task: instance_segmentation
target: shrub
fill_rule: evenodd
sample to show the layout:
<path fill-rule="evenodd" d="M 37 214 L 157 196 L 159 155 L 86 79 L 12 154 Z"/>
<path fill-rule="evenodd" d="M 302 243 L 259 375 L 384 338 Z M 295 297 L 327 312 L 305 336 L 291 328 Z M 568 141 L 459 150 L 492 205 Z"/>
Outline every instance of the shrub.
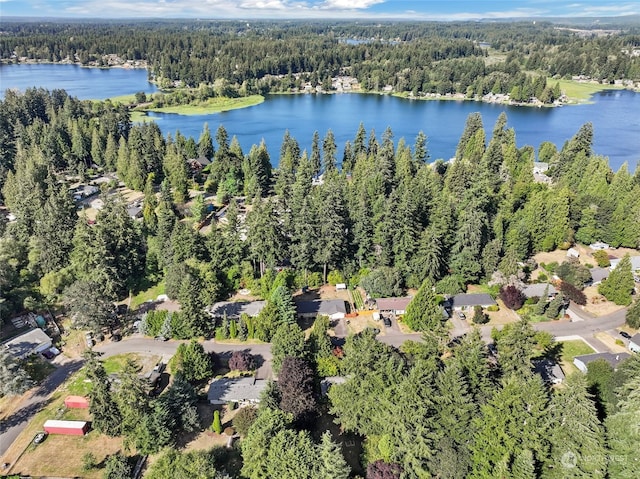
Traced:
<path fill-rule="evenodd" d="M 601 250 L 599 250 L 594 252 L 592 256 L 596 261 L 599 267 L 603 268 L 605 267 L 609 267 L 610 265 L 610 261 L 608 255 L 605 251 Z"/>
<path fill-rule="evenodd" d="M 82 470 L 86 472 L 90 471 L 97 467 L 98 464 L 95 456 L 92 452 L 88 452 L 83 455 L 82 460 L 83 465 L 82 466 Z"/>
<path fill-rule="evenodd" d="M 235 429 L 242 437 L 246 436 L 248 432 L 250 427 L 256 419 L 258 415 L 258 410 L 253 407 L 243 407 L 238 411 L 234 417 L 232 422 Z"/>
<path fill-rule="evenodd" d="M 474 309 L 474 314 L 472 320 L 474 324 L 485 324 L 489 322 L 489 317 L 483 311 L 481 306 L 475 306 Z"/>
<path fill-rule="evenodd" d="M 548 281 L 548 277 L 547 274 L 543 273 L 539 273 L 537 280 L 538 282 L 543 283 L 547 282 Z"/>
<path fill-rule="evenodd" d="M 234 351 L 231 356 L 229 360 L 229 369 L 233 370 L 244 371 L 250 371 L 256 369 L 255 358 L 247 351 L 243 350 L 241 351 Z"/>
<path fill-rule="evenodd" d="M 345 281 L 343 276 L 341 272 L 337 270 L 333 270 L 328 274 L 327 279 L 328 283 L 333 286 L 340 283 L 344 283 Z"/>
<path fill-rule="evenodd" d="M 403 470 L 400 464 L 392 463 L 388 463 L 378 460 L 368 465 L 366 475 L 367 479 L 398 479 L 400 476 Z"/>
<path fill-rule="evenodd" d="M 571 284 L 563 281 L 560 285 L 559 288 L 562 293 L 571 300 L 580 305 L 586 305 L 587 299 L 584 293 L 577 288 Z"/>
<path fill-rule="evenodd" d="M 214 412 L 212 425 L 211 427 L 214 432 L 218 434 L 222 434 L 222 425 L 220 417 L 220 412 L 219 410 L 215 410 Z"/>
<path fill-rule="evenodd" d="M 502 288 L 499 296 L 502 300 L 507 308 L 514 310 L 520 309 L 524 303 L 525 297 L 521 290 L 516 287 L 517 286 L 509 285 L 503 288 Z"/>
<path fill-rule="evenodd" d="M 491 312 L 495 312 L 499 311 L 499 306 L 497 305 L 492 305 L 488 307 L 487 306 L 487 311 Z"/>

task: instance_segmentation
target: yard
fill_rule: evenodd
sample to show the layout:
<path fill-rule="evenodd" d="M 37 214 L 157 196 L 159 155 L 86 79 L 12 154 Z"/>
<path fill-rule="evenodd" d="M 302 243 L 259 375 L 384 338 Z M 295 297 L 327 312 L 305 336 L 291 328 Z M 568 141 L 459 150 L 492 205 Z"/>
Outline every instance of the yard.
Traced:
<path fill-rule="evenodd" d="M 93 453 L 99 465 L 109 455 L 123 449 L 122 438 L 111 438 L 93 431 L 84 436 L 49 435 L 43 443 L 37 446 L 32 444 L 33 438 L 37 432 L 41 431 L 44 423 L 48 419 L 75 420 L 90 420 L 90 415 L 87 409 L 67 409 L 64 405 L 64 399 L 69 395 L 87 395 L 91 387 L 86 378 L 84 370 L 80 370 L 53 394 L 46 405 L 29 423 L 0 461 L 11 463 L 17 461 L 10 471 L 15 474 L 39 476 L 102 478 L 102 470 L 82 471 L 82 457 L 88 452 Z M 134 359 L 141 367 L 141 372 L 149 372 L 161 358 L 155 355 L 130 354 L 113 356 L 104 360 L 105 371 L 109 374 L 121 371 L 128 357 Z"/>
<path fill-rule="evenodd" d="M 587 343 L 582 340 L 569 340 L 560 342 L 561 347 L 560 362 L 561 367 L 566 376 L 579 370 L 574 366 L 573 361 L 574 357 L 582 355 L 591 354 L 596 352 Z"/>
<path fill-rule="evenodd" d="M 0 461 L 12 464 L 17 460 L 16 464 L 11 468 L 10 473 L 22 475 L 41 476 L 97 478 L 102 478 L 102 470 L 82 471 L 82 457 L 88 452 L 92 452 L 95 456 L 98 463 L 104 461 L 107 456 L 123 449 L 122 439 L 108 437 L 93 431 L 84 436 L 73 436 L 49 435 L 44 442 L 36 446 L 31 443 L 36 433 L 42 430 L 44 422 L 48 419 L 77 420 L 89 420 L 89 414 L 87 410 L 66 409 L 64 405 L 64 399 L 69 393 L 63 389 L 53 394 L 48 403 L 30 422 L 5 454 Z"/>

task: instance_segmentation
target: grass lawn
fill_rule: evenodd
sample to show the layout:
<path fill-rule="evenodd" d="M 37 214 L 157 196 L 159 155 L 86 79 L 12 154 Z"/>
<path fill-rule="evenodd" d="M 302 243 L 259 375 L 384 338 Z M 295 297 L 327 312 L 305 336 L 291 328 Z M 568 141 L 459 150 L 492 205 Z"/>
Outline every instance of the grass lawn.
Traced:
<path fill-rule="evenodd" d="M 599 84 L 588 82 L 579 82 L 571 80 L 556 80 L 551 78 L 547 78 L 547 84 L 553 87 L 557 83 L 559 83 L 561 91 L 565 93 L 569 99 L 583 103 L 589 100 L 592 95 L 602 90 L 617 89 L 623 89 L 623 87 L 618 85 Z"/>
<path fill-rule="evenodd" d="M 150 111 L 166 113 L 172 113 L 184 115 L 198 115 L 216 113 L 257 105 L 264 101 L 264 97 L 260 95 L 252 95 L 247 97 L 233 98 L 212 98 L 205 101 L 192 104 L 171 106 L 160 108 L 156 108 L 150 109 Z"/>
<path fill-rule="evenodd" d="M 136 309 L 140 305 L 149 300 L 156 300 L 157 297 L 162 294 L 165 294 L 165 286 L 164 281 L 162 281 L 155 285 L 144 291 L 139 292 L 137 295 L 132 298 L 131 305 L 131 309 Z"/>
<path fill-rule="evenodd" d="M 146 115 L 146 112 L 142 111 L 135 110 L 131 112 L 130 118 L 132 123 L 137 123 L 154 121 L 155 119 Z"/>
<path fill-rule="evenodd" d="M 574 366 L 573 361 L 574 357 L 589 354 L 596 352 L 587 344 L 581 340 L 569 340 L 560 342 L 562 346 L 561 359 L 561 367 L 566 375 L 568 375 L 579 370 Z"/>
<path fill-rule="evenodd" d="M 89 420 L 89 414 L 87 410 L 65 409 L 64 404 L 64 398 L 70 393 L 64 387 L 53 394 L 47 405 L 38 413 L 33 418 L 2 458 L 1 461 L 12 464 L 18 460 L 11 470 L 12 474 L 39 476 L 98 478 L 103 478 L 103 471 L 99 469 L 88 471 L 82 471 L 82 458 L 85 453 L 92 452 L 99 463 L 103 462 L 107 456 L 123 449 L 122 438 L 110 438 L 93 431 L 84 436 L 71 436 L 49 435 L 43 443 L 37 446 L 32 444 L 33 438 L 37 432 L 41 431 L 44 423 L 48 419 L 77 420 Z M 18 459 L 23 450 L 24 454 Z"/>

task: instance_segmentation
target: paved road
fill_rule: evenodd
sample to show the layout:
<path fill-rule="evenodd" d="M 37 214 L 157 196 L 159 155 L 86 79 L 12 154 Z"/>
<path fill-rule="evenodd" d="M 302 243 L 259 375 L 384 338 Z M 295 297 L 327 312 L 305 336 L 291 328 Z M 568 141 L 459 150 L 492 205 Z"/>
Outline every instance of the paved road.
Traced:
<path fill-rule="evenodd" d="M 11 418 L 0 425 L 0 456 L 4 453 L 26 425 L 33 415 L 45 405 L 51 393 L 72 373 L 78 370 L 82 364 L 81 360 L 64 363 L 26 400 Z M 582 337 L 599 350 L 606 346 L 594 338 L 594 333 L 616 329 L 624 324 L 626 311 L 624 309 L 599 318 L 587 317 L 582 321 L 565 321 L 534 323 L 535 330 L 547 331 L 557 337 Z M 168 341 L 164 342 L 137 336 L 115 343 L 107 343 L 96 346 L 94 350 L 101 353 L 106 357 L 131 352 L 139 352 L 160 355 L 167 359 L 174 354 L 181 341 Z M 272 378 L 270 344 L 220 344 L 213 341 L 204 341 L 204 347 L 207 352 L 213 352 L 224 358 L 237 350 L 247 350 L 257 357 L 260 366 L 256 375 L 261 378 Z M 380 341 L 393 346 L 398 347 L 407 340 L 420 341 L 421 333 L 405 334 L 392 330 L 378 337 Z M 481 330 L 483 338 L 489 343 L 492 326 L 482 326 Z M 465 326 L 457 323 L 451 335 L 456 336 L 464 333 Z M 580 310 L 574 307 L 571 311 L 580 317 Z M 467 324 L 466 330 L 471 329 Z"/>
<path fill-rule="evenodd" d="M 0 457 L 4 454 L 31 419 L 38 411 L 48 403 L 49 397 L 66 379 L 69 375 L 78 370 L 83 364 L 83 360 L 68 360 L 60 365 L 40 386 L 36 388 L 29 398 L 25 399 L 17 410 L 7 419 L 2 421 L 0 425 Z"/>

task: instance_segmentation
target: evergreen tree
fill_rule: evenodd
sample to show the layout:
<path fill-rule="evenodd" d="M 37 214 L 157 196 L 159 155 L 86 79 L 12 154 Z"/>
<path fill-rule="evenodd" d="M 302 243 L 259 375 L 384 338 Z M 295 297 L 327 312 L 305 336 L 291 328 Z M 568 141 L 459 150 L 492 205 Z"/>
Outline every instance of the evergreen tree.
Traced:
<path fill-rule="evenodd" d="M 0 397 L 16 395 L 22 394 L 35 385 L 31 378 L 15 358 L 6 349 L 0 348 Z"/>
<path fill-rule="evenodd" d="M 249 429 L 247 436 L 241 443 L 243 462 L 242 475 L 250 479 L 268 479 L 272 477 L 273 472 L 270 468 L 267 459 L 273 438 L 280 432 L 285 430 L 288 426 L 291 420 L 290 416 L 277 409 L 263 409 L 258 416 Z M 282 445 L 286 448 L 290 447 Z"/>
<path fill-rule="evenodd" d="M 313 134 L 312 141 L 311 154 L 310 158 L 311 170 L 313 176 L 318 176 L 321 170 L 322 165 L 321 163 L 320 140 L 318 131 L 316 130 Z"/>
<path fill-rule="evenodd" d="M 627 306 L 632 303 L 632 293 L 635 285 L 633 275 L 631 268 L 631 262 L 629 254 L 623 257 L 605 280 L 599 285 L 598 292 L 606 297 L 609 301 L 613 301 L 615 304 Z"/>
<path fill-rule="evenodd" d="M 290 357 L 302 358 L 306 357 L 306 347 L 304 333 L 300 327 L 295 323 L 286 323 L 280 325 L 276 330 L 271 341 L 272 365 L 274 373 L 278 374 L 285 358 Z"/>
<path fill-rule="evenodd" d="M 336 166 L 336 152 L 337 148 L 334 135 L 332 130 L 328 130 L 326 135 L 323 141 L 323 169 L 325 173 L 335 170 Z"/>
<path fill-rule="evenodd" d="M 629 327 L 636 329 L 640 329 L 640 300 L 637 299 L 629 309 L 628 307 L 625 317 L 626 322 Z"/>
<path fill-rule="evenodd" d="M 608 461 L 608 474 L 610 478 L 630 479 L 637 476 L 637 446 L 640 442 L 640 376 L 636 376 L 628 381 L 625 387 L 630 392 L 626 399 L 620 402 L 620 411 L 607 418 L 606 425 L 609 448 L 611 456 L 616 459 Z"/>
<path fill-rule="evenodd" d="M 536 471 L 547 457 L 548 448 L 547 441 L 547 399 L 543 384 L 539 376 L 528 375 L 524 376 L 511 375 L 504 382 L 501 390 L 497 391 L 487 404 L 481 407 L 482 415 L 474 420 L 474 424 L 477 429 L 475 439 L 471 447 L 473 457 L 471 478 L 493 478 L 494 469 L 506 458 L 508 466 L 514 461 L 519 463 L 518 456 L 528 450 L 532 453 L 532 460 L 527 461 Z M 521 463 L 521 471 L 530 468 Z"/>
<path fill-rule="evenodd" d="M 279 321 L 284 323 L 293 324 L 295 323 L 297 314 L 296 307 L 291 294 L 285 286 L 277 286 L 271 295 L 270 300 L 275 306 L 278 312 Z"/>
<path fill-rule="evenodd" d="M 218 434 L 221 434 L 223 429 L 220 417 L 220 411 L 216 409 L 213 414 L 213 420 L 212 425 L 211 427 L 214 432 Z"/>
<path fill-rule="evenodd" d="M 600 423 L 592 396 L 587 391 L 587 385 L 584 376 L 578 372 L 569 376 L 564 383 L 564 388 L 556 391 L 550 402 L 549 408 L 550 422 L 549 427 L 550 433 L 549 440 L 551 447 L 547 467 L 543 468 L 543 477 L 564 479 L 588 477 L 596 479 L 605 477 L 606 471 L 606 451 L 604 431 Z"/>
<path fill-rule="evenodd" d="M 443 314 L 437 297 L 433 291 L 433 285 L 429 280 L 425 280 L 420 287 L 416 295 L 411 301 L 407 307 L 406 313 L 403 317 L 403 321 L 414 331 L 430 331 L 438 333 L 442 333 L 442 322 Z"/>
<path fill-rule="evenodd" d="M 114 400 L 110 382 L 103 365 L 94 355 L 91 355 L 87 363 L 86 369 L 87 378 L 92 382 L 92 387 L 89 394 L 90 400 L 89 412 L 92 414 L 92 424 L 93 428 L 109 436 L 113 437 L 120 434 L 120 423 L 121 419 L 119 410 Z"/>
<path fill-rule="evenodd" d="M 206 158 L 210 160 L 213 159 L 215 152 L 213 145 L 211 134 L 209 127 L 207 122 L 204 123 L 203 130 L 199 138 L 197 146 L 198 148 L 198 156 Z"/>
<path fill-rule="evenodd" d="M 346 479 L 349 477 L 351 470 L 349 466 L 346 462 L 338 444 L 334 443 L 330 432 L 326 431 L 322 436 L 321 442 L 317 447 L 317 456 L 319 461 L 318 470 L 318 478 Z"/>

